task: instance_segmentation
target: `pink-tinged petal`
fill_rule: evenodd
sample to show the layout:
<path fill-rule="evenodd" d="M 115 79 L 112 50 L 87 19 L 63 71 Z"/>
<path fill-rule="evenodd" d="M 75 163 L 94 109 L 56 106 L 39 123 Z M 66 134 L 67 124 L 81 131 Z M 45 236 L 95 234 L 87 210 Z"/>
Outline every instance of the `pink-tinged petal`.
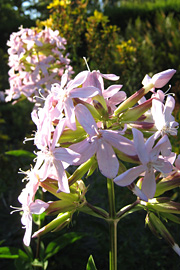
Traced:
<path fill-rule="evenodd" d="M 151 84 L 151 77 L 147 74 L 146 74 L 142 81 L 142 84 L 145 86 L 149 84 L 150 82 Z"/>
<path fill-rule="evenodd" d="M 166 101 L 164 108 L 165 117 L 165 121 L 168 123 L 171 122 L 172 115 L 171 115 L 174 109 L 175 105 L 175 99 L 170 95 L 168 95 Z"/>
<path fill-rule="evenodd" d="M 112 147 L 107 143 L 103 140 L 99 139 L 98 142 L 98 149 L 96 155 L 98 163 L 99 168 L 102 174 L 107 177 L 112 179 L 113 178 L 117 175 L 119 167 L 119 163 L 114 151 Z"/>
<path fill-rule="evenodd" d="M 96 88 L 92 86 L 88 86 L 86 87 L 76 88 L 71 90 L 69 94 L 71 98 L 88 98 L 93 97 L 99 94 L 100 94 L 100 93 L 99 89 Z"/>
<path fill-rule="evenodd" d="M 76 77 L 67 84 L 67 87 L 68 91 L 69 91 L 74 88 L 76 88 L 84 83 L 88 75 L 89 71 L 83 71 L 79 73 L 79 75 L 78 73 Z"/>
<path fill-rule="evenodd" d="M 157 92 L 152 95 L 152 97 L 156 97 L 158 99 L 162 102 L 163 102 L 165 97 L 165 93 L 161 90 L 157 90 Z"/>
<path fill-rule="evenodd" d="M 177 157 L 176 153 L 172 152 L 171 153 L 169 156 L 165 156 L 164 159 L 164 160 L 169 162 L 173 165 L 176 159 L 176 155 Z"/>
<path fill-rule="evenodd" d="M 137 185 L 136 185 L 131 189 L 134 194 L 142 200 L 147 202 L 148 200 L 147 196 L 142 192 L 142 189 L 141 191 Z"/>
<path fill-rule="evenodd" d="M 156 185 L 155 176 L 153 170 L 153 168 L 150 172 L 146 171 L 142 184 L 142 188 L 141 186 L 142 191 L 147 197 L 148 198 L 153 198 L 156 190 Z"/>
<path fill-rule="evenodd" d="M 145 143 L 145 146 L 148 153 L 150 153 L 150 151 L 151 151 L 153 146 L 155 142 L 155 134 L 153 134 L 153 135 L 149 137 Z"/>
<path fill-rule="evenodd" d="M 65 88 L 64 87 L 66 84 L 68 80 L 68 72 L 66 72 L 62 75 L 61 80 L 61 88 Z"/>
<path fill-rule="evenodd" d="M 75 117 L 74 106 L 73 102 L 71 98 L 67 98 L 65 101 L 64 106 L 65 114 L 67 118 L 66 124 L 70 129 L 75 130 L 76 130 L 76 124 Z"/>
<path fill-rule="evenodd" d="M 111 145 L 116 148 L 120 151 L 132 156 L 136 155 L 136 151 L 133 142 L 119 134 L 117 131 L 107 130 L 101 130 L 101 133 L 104 139 L 107 142 Z"/>
<path fill-rule="evenodd" d="M 125 97 L 127 97 L 125 92 L 123 91 L 119 91 L 119 92 L 115 94 L 108 100 L 108 104 L 116 105 L 119 104 L 127 98 Z"/>
<path fill-rule="evenodd" d="M 23 205 L 29 205 L 31 203 L 29 195 L 27 189 L 23 189 L 19 196 L 18 197 L 18 201 Z"/>
<path fill-rule="evenodd" d="M 105 91 L 104 89 L 103 94 L 104 98 L 108 98 L 113 96 L 114 95 L 121 89 L 123 85 L 113 85 L 109 86 Z"/>
<path fill-rule="evenodd" d="M 167 161 L 162 158 L 158 158 L 158 161 L 157 159 L 156 163 L 153 164 L 153 166 L 156 170 L 162 172 L 160 173 L 166 174 L 171 172 L 173 168 L 172 164 L 168 161 Z"/>
<path fill-rule="evenodd" d="M 76 152 L 80 154 L 80 158 L 78 162 L 75 163 L 75 165 L 78 165 L 83 163 L 93 156 L 96 153 L 97 149 L 97 140 L 93 140 L 93 142 L 90 138 L 86 138 L 86 139 L 78 143 L 71 145 L 69 148 Z"/>
<path fill-rule="evenodd" d="M 39 176 L 42 182 L 43 181 L 48 177 L 48 176 L 50 169 L 52 165 L 53 164 L 49 161 L 51 160 L 47 160 L 47 162 L 45 159 L 45 161 L 39 170 Z"/>
<path fill-rule="evenodd" d="M 168 82 L 176 72 L 177 71 L 173 69 L 169 69 L 167 70 L 166 70 L 162 72 L 156 74 L 152 77 L 152 81 L 150 81 L 154 84 L 155 88 L 160 88 L 167 84 Z"/>
<path fill-rule="evenodd" d="M 180 156 L 179 154 L 175 162 L 175 165 L 178 170 L 180 170 Z"/>
<path fill-rule="evenodd" d="M 60 191 L 67 193 L 70 193 L 68 181 L 68 179 L 63 166 L 61 162 L 56 160 L 54 160 L 54 163 L 56 170 L 58 178 L 57 181 L 58 179 L 58 188 L 59 188 L 57 192 L 61 192 Z"/>
<path fill-rule="evenodd" d="M 149 153 L 147 151 L 144 141 L 143 133 L 140 131 L 134 128 L 132 128 L 134 143 L 134 145 L 136 149 L 138 156 L 142 164 L 147 164 L 149 161 Z"/>
<path fill-rule="evenodd" d="M 70 149 L 66 148 L 58 147 L 60 148 L 56 148 L 53 153 L 54 159 L 55 160 L 63 161 L 66 162 L 71 165 L 72 164 L 73 164 L 79 161 L 80 155 L 81 154 L 77 153 Z"/>
<path fill-rule="evenodd" d="M 115 178 L 114 181 L 117 185 L 122 186 L 127 186 L 129 185 L 139 176 L 146 170 L 146 167 L 144 165 L 140 165 L 136 167 L 134 167 L 126 171 Z"/>
<path fill-rule="evenodd" d="M 42 201 L 43 200 L 37 199 L 36 198 L 35 202 L 31 203 L 30 206 L 30 212 L 33 214 L 42 214 L 49 206 L 49 204 Z"/>
<path fill-rule="evenodd" d="M 98 89 L 99 89 L 101 95 L 102 93 L 103 88 L 104 90 L 104 83 L 100 73 L 99 72 L 94 70 L 94 71 L 88 73 L 87 79 L 86 80 L 83 84 L 83 87 L 92 86 Z"/>
<path fill-rule="evenodd" d="M 150 153 L 150 157 L 151 161 L 155 160 L 156 161 L 159 155 L 160 151 L 167 151 L 166 146 L 168 145 L 166 144 L 169 139 L 168 139 L 167 135 L 164 135 L 157 143 Z"/>
<path fill-rule="evenodd" d="M 161 147 L 161 154 L 164 156 L 170 156 L 172 151 L 172 147 L 169 139 L 167 135 L 164 136 L 167 136 L 167 141 L 163 143 L 163 147 Z"/>
<path fill-rule="evenodd" d="M 75 108 L 75 113 L 78 121 L 87 133 L 91 136 L 95 136 L 96 134 L 95 129 L 97 129 L 97 126 L 95 121 L 89 110 L 83 105 L 81 104 L 77 104 Z"/>
<path fill-rule="evenodd" d="M 153 99 L 152 102 L 152 108 L 151 110 L 153 118 L 155 122 L 155 124 L 158 130 L 161 130 L 165 124 L 164 113 L 163 114 L 164 110 L 164 104 L 159 100 Z"/>
<path fill-rule="evenodd" d="M 54 149 L 63 131 L 65 127 L 66 121 L 66 119 L 61 119 L 56 127 L 55 132 L 54 130 L 53 138 L 51 146 L 51 149 Z"/>
<path fill-rule="evenodd" d="M 30 244 L 32 232 L 32 216 L 29 214 L 27 217 L 27 221 L 25 229 L 26 229 L 24 236 L 23 241 L 26 246 L 29 246 Z"/>
<path fill-rule="evenodd" d="M 114 80 L 119 80 L 120 77 L 114 74 L 101 74 L 102 77 L 109 80 L 116 81 Z"/>

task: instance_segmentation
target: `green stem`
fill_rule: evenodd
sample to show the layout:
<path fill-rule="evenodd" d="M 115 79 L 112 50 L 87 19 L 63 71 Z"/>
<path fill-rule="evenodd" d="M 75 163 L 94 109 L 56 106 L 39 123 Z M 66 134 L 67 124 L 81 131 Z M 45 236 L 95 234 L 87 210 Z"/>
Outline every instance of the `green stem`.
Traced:
<path fill-rule="evenodd" d="M 108 179 L 107 177 L 107 184 L 109 203 L 109 218 L 110 218 L 108 222 L 109 224 L 110 243 L 109 258 L 109 270 L 117 270 L 117 226 L 118 220 L 116 216 L 115 201 L 114 183 L 112 179 Z"/>

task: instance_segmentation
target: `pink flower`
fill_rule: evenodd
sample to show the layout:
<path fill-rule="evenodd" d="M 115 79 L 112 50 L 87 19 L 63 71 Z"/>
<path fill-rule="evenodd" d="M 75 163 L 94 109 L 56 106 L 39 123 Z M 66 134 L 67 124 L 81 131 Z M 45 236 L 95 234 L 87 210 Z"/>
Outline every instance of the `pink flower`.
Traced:
<path fill-rule="evenodd" d="M 75 117 L 73 98 L 89 98 L 99 94 L 99 90 L 96 88 L 92 86 L 82 87 L 80 87 L 84 82 L 86 80 L 88 73 L 88 71 L 83 71 L 78 74 L 75 78 L 67 83 L 68 78 L 68 74 L 67 73 L 63 74 L 61 81 L 61 84 L 53 84 L 51 88 L 51 94 L 47 97 L 46 101 L 47 103 L 51 98 L 53 103 L 56 103 L 56 106 L 54 106 L 54 110 L 56 111 L 56 118 L 57 116 L 57 110 L 59 113 L 59 115 L 64 111 L 67 120 L 66 123 L 69 128 L 73 130 L 77 129 L 76 128 Z"/>
<path fill-rule="evenodd" d="M 46 142 L 47 146 L 45 148 L 43 144 L 43 149 L 39 152 L 37 152 L 37 159 L 35 167 L 40 170 L 39 171 L 39 176 L 41 180 L 42 181 L 52 174 L 57 176 L 58 185 L 59 189 L 58 192 L 61 191 L 68 193 L 70 192 L 68 183 L 68 179 L 64 168 L 63 162 L 67 162 L 69 164 L 73 164 L 79 160 L 80 155 L 71 150 L 71 149 L 59 147 L 56 147 L 57 142 L 59 139 L 63 131 L 65 124 L 65 119 L 64 119 L 59 122 L 54 132 L 52 142 L 51 141 L 51 131 L 49 127 L 49 129 L 44 137 L 44 139 Z"/>
<path fill-rule="evenodd" d="M 100 171 L 105 176 L 109 178 L 113 178 L 117 175 L 119 167 L 119 163 L 113 148 L 114 147 L 123 152 L 129 155 L 135 155 L 135 149 L 132 142 L 124 137 L 120 135 L 120 131 L 98 129 L 97 125 L 94 119 L 88 109 L 82 104 L 78 104 L 75 108 L 75 111 L 77 119 L 82 126 L 89 135 L 86 139 L 78 143 L 71 145 L 70 148 L 76 152 L 81 154 L 80 160 L 75 164 L 81 164 L 87 160 L 95 154 L 96 154 L 97 159 Z"/>
<path fill-rule="evenodd" d="M 99 89 L 99 94 L 104 97 L 104 98 L 109 109 L 113 113 L 116 108 L 115 104 L 116 105 L 120 103 L 126 99 L 126 93 L 123 91 L 119 91 L 122 87 L 122 85 L 117 84 L 109 86 L 107 89 L 104 89 L 104 85 L 103 78 L 114 81 L 119 79 L 119 76 L 117 76 L 113 74 L 104 74 L 100 73 L 100 71 L 93 70 L 91 73 L 89 70 L 87 78 L 83 84 L 83 87 L 88 86 L 93 86 Z"/>
<path fill-rule="evenodd" d="M 161 87 L 165 86 L 175 73 L 177 71 L 173 69 L 169 69 L 164 71 L 163 71 L 156 74 L 151 78 L 147 75 L 145 77 L 142 82 L 144 85 L 145 87 L 148 84 L 152 83 L 153 84 L 155 88 L 163 88 Z M 154 91 L 153 87 L 152 90 L 153 91 Z"/>
<path fill-rule="evenodd" d="M 66 70 L 69 76 L 73 73 L 72 68 L 69 64 L 70 60 L 67 58 L 67 54 L 64 58 L 62 51 L 66 50 L 65 49 L 66 40 L 60 37 L 58 31 L 54 31 L 48 28 L 46 28 L 39 32 L 38 29 L 27 29 L 20 28 L 20 31 L 11 34 L 10 39 L 7 44 L 10 48 L 8 49 L 9 59 L 8 63 L 10 67 L 9 75 L 10 89 L 6 89 L 6 101 L 19 98 L 21 94 L 25 95 L 29 100 L 34 102 L 33 96 L 39 95 L 39 89 L 43 89 L 45 94 L 51 89 L 51 84 L 59 82 L 64 71 Z"/>
<path fill-rule="evenodd" d="M 133 129 L 134 145 L 136 149 L 137 154 L 142 165 L 135 167 L 131 168 L 118 176 L 113 181 L 118 185 L 123 186 L 127 186 L 131 184 L 135 179 L 143 173 L 145 173 L 141 189 L 144 194 L 149 198 L 153 198 L 156 188 L 156 184 L 154 171 L 156 170 L 163 173 L 167 173 L 171 172 L 172 168 L 171 163 L 167 161 L 161 156 L 159 154 L 166 146 L 167 136 L 165 136 L 159 140 L 157 144 L 153 147 L 155 140 L 155 135 L 151 135 L 145 143 L 142 132 L 134 128 Z"/>
<path fill-rule="evenodd" d="M 43 201 L 38 199 L 33 202 L 33 198 L 29 193 L 27 188 L 24 188 L 18 198 L 19 202 L 23 205 L 21 206 L 23 207 L 19 208 L 12 207 L 16 209 L 17 210 L 10 212 L 12 213 L 16 211 L 23 211 L 23 216 L 22 214 L 21 222 L 23 225 L 26 231 L 24 236 L 23 241 L 26 246 L 29 246 L 30 244 L 31 237 L 32 233 L 32 214 L 41 214 L 48 208 L 49 204 L 44 202 Z"/>
<path fill-rule="evenodd" d="M 170 95 L 168 95 L 166 100 L 165 105 L 159 100 L 155 98 L 155 99 L 152 100 L 152 108 L 151 110 L 154 122 L 155 122 L 155 125 L 158 131 L 156 137 L 157 137 L 160 135 L 164 136 L 162 135 L 166 134 L 169 135 L 173 135 L 173 136 L 177 135 L 177 129 L 179 125 L 175 120 L 175 119 L 172 115 L 175 105 L 175 99 Z"/>

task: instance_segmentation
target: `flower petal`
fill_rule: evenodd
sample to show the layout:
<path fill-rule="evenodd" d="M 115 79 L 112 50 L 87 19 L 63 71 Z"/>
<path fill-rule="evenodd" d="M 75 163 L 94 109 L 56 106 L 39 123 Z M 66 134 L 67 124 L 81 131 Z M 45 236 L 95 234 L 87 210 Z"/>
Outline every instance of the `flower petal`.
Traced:
<path fill-rule="evenodd" d="M 81 85 L 83 84 L 86 79 L 88 75 L 89 71 L 84 71 L 80 72 L 80 73 L 76 75 L 76 77 L 67 84 L 67 87 L 68 91 L 71 91 L 71 89 L 76 88 Z"/>
<path fill-rule="evenodd" d="M 90 138 L 86 138 L 86 139 L 78 143 L 71 145 L 69 148 L 78 153 L 81 155 L 79 160 L 74 164 L 77 165 L 81 164 L 83 163 L 93 156 L 96 153 L 97 149 L 97 140 L 93 140 L 93 142 Z"/>
<path fill-rule="evenodd" d="M 108 143 L 101 139 L 99 139 L 98 142 L 98 149 L 96 154 L 99 167 L 100 170 L 103 175 L 107 177 L 112 179 L 113 178 L 117 175 L 119 167 L 119 163 L 117 158 L 113 149 Z"/>
<path fill-rule="evenodd" d="M 88 98 L 93 97 L 101 93 L 100 92 L 100 91 L 96 88 L 92 86 L 88 86 L 86 87 L 76 88 L 71 90 L 69 94 L 71 97 L 72 98 Z"/>
<path fill-rule="evenodd" d="M 120 151 L 126 154 L 131 155 L 136 155 L 135 147 L 134 146 L 133 142 L 119 134 L 119 132 L 110 130 L 101 130 L 101 133 L 103 137 L 106 141 L 107 142 Z"/>
<path fill-rule="evenodd" d="M 140 165 L 136 167 L 134 167 L 126 171 L 115 178 L 114 181 L 117 185 L 122 186 L 127 186 L 131 184 L 140 174 L 146 170 L 145 166 L 141 165 Z"/>
<path fill-rule="evenodd" d="M 29 246 L 30 244 L 32 232 L 32 217 L 30 213 L 29 215 L 27 215 L 26 225 L 25 228 L 26 230 L 24 236 L 23 241 L 26 246 Z"/>
<path fill-rule="evenodd" d="M 67 118 L 66 123 L 66 124 L 70 129 L 75 130 L 76 130 L 76 124 L 75 117 L 74 106 L 73 102 L 71 98 L 67 98 L 65 101 L 64 106 L 65 114 Z"/>
<path fill-rule="evenodd" d="M 156 184 L 155 177 L 153 169 L 150 172 L 146 171 L 145 175 L 143 180 L 141 189 L 144 194 L 149 198 L 153 198 L 156 190 Z"/>
<path fill-rule="evenodd" d="M 60 192 L 61 191 L 66 193 L 70 193 L 69 185 L 67 176 L 63 166 L 61 162 L 56 160 L 54 160 L 54 163 L 56 170 L 58 178 L 57 181 L 58 179 L 58 188 L 59 188 L 57 192 Z"/>
<path fill-rule="evenodd" d="M 89 110 L 83 105 L 81 104 L 77 104 L 75 108 L 75 112 L 77 119 L 86 132 L 91 136 L 95 136 L 96 134 L 95 129 L 97 129 L 97 126 L 95 121 Z"/>
<path fill-rule="evenodd" d="M 35 202 L 31 203 L 30 206 L 30 212 L 33 214 L 42 214 L 49 206 L 49 204 L 42 201 L 43 200 L 37 199 L 36 198 Z"/>
<path fill-rule="evenodd" d="M 121 89 L 123 85 L 113 85 L 109 86 L 105 91 L 104 89 L 103 94 L 104 98 L 108 98 L 113 96 L 114 95 Z"/>
<path fill-rule="evenodd" d="M 71 165 L 72 164 L 76 163 L 79 159 L 80 158 L 80 154 L 75 152 L 72 150 L 68 148 L 58 147 L 60 148 L 56 148 L 53 153 L 54 158 L 53 163 L 55 160 L 64 161 Z"/>
<path fill-rule="evenodd" d="M 149 159 L 149 153 L 147 151 L 144 141 L 143 133 L 140 131 L 134 128 L 132 128 L 134 143 L 134 145 L 136 149 L 138 156 L 142 164 L 144 164 L 148 163 Z"/>
<path fill-rule="evenodd" d="M 175 74 L 176 70 L 172 69 L 167 69 L 169 70 L 166 70 L 156 74 L 152 77 L 152 81 L 150 81 L 154 84 L 155 88 L 160 88 L 167 84 L 170 79 L 171 79 L 174 74 Z"/>

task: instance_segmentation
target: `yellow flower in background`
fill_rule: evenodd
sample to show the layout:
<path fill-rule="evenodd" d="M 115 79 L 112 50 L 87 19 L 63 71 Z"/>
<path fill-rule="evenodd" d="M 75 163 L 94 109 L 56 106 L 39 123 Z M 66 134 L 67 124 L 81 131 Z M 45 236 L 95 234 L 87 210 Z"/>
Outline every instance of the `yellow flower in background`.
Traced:
<path fill-rule="evenodd" d="M 56 8 L 60 6 L 64 6 L 65 7 L 70 4 L 71 4 L 71 1 L 69 0 L 55 0 L 47 6 L 47 9 Z"/>

